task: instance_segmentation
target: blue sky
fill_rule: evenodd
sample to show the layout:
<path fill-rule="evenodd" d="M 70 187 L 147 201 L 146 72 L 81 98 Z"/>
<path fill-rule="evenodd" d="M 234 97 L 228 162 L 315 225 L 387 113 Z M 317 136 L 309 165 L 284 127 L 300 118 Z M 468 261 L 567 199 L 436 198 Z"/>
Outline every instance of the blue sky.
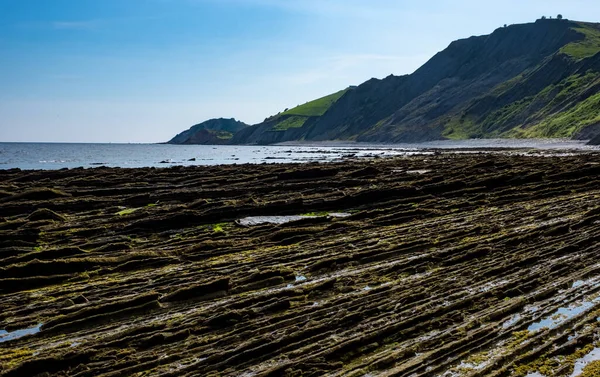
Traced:
<path fill-rule="evenodd" d="M 600 3 L 596 0 L 505 0 L 501 1 L 449 0 L 413 1 L 391 0 L 0 0 L 0 141 L 135 142 L 161 142 L 201 121 L 214 117 L 232 117 L 253 124 L 281 110 L 362 82 L 370 78 L 410 73 L 455 39 L 489 33 L 504 24 L 531 22 L 543 15 L 554 16 L 559 13 L 570 19 L 600 22 Z"/>

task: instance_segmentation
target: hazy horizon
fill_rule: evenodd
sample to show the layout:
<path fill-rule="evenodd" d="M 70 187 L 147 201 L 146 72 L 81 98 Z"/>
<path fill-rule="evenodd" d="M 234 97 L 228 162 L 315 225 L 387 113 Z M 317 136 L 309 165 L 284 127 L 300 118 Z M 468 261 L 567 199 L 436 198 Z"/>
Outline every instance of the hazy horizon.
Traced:
<path fill-rule="evenodd" d="M 600 4 L 592 1 L 531 1 L 526 3 L 509 0 L 501 2 L 454 1 L 402 2 L 387 0 L 362 1 L 356 0 L 131 0 L 57 0 L 50 2 L 30 0 L 0 0 L 0 44 L 3 54 L 0 64 L 0 142 L 46 142 L 147 143 L 163 142 L 196 123 L 215 117 L 233 118 L 253 125 L 280 111 L 370 79 L 411 73 L 454 40 L 489 33 L 505 24 L 532 22 L 543 15 L 555 17 L 559 12 L 569 19 L 596 22 L 587 15 L 600 13 Z"/>

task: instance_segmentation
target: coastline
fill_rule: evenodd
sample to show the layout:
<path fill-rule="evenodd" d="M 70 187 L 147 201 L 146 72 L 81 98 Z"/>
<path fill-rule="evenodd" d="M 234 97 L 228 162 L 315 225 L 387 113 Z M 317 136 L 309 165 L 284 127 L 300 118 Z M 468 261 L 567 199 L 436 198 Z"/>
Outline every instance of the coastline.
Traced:
<path fill-rule="evenodd" d="M 236 145 L 184 145 L 162 144 L 79 144 L 35 143 L 0 143 L 0 169 L 19 168 L 29 170 L 39 169 L 48 170 L 67 168 L 91 168 L 101 166 L 129 168 L 215 165 L 240 164 L 334 162 L 346 161 L 358 159 L 383 158 L 420 154 L 443 153 L 525 153 L 551 155 L 570 153 L 588 153 L 600 151 L 600 146 L 587 146 L 585 142 L 561 139 L 530 139 L 518 140 L 496 139 L 476 139 L 456 141 L 449 140 L 415 144 L 406 144 L 334 143 L 330 142 L 272 145 L 268 146 Z"/>
<path fill-rule="evenodd" d="M 537 325 L 559 309 L 598 292 L 598 269 L 600 153 L 557 156 L 520 155 L 516 153 L 438 154 L 328 163 L 231 165 L 132 169 L 107 168 L 23 171 L 0 170 L 0 344 L 1 376 L 33 375 L 47 371 L 50 359 L 54 373 L 85 376 L 107 373 L 126 375 L 144 372 L 154 375 L 220 374 L 225 375 L 363 374 L 380 371 L 423 376 L 431 371 L 455 371 L 468 362 L 487 371 L 526 366 L 532 359 L 523 356 L 549 342 L 569 353 L 566 336 L 584 343 L 599 327 L 594 310 L 583 310 L 565 318 L 557 318 L 552 332 Z M 303 216 L 288 223 L 240 223 L 240 219 L 257 216 Z"/>

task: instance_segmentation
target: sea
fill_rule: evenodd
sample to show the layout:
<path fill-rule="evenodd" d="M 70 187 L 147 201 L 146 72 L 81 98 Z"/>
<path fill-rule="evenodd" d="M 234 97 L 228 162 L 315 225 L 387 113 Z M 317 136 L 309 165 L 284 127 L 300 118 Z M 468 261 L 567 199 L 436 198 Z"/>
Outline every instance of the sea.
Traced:
<path fill-rule="evenodd" d="M 446 150 L 455 150 L 461 153 L 482 153 L 501 150 L 512 151 L 516 153 L 576 153 L 580 151 L 600 150 L 600 148 L 585 145 L 585 141 L 553 139 L 475 139 L 457 141 L 447 140 L 413 144 L 373 144 L 351 143 L 291 143 L 269 146 L 229 146 L 148 144 L 86 143 L 26 143 L 0 142 L 0 169 L 37 169 L 90 168 L 102 166 L 127 168 L 144 167 L 155 167 L 236 164 L 330 162 L 348 159 L 375 158 L 421 154 L 430 154 Z"/>

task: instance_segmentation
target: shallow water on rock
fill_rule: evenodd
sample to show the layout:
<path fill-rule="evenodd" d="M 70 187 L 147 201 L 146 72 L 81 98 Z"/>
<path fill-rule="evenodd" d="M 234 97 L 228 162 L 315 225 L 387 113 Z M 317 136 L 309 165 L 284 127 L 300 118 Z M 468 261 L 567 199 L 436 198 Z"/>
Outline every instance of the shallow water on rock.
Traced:
<path fill-rule="evenodd" d="M 518 314 L 513 315 L 510 319 L 504 322 L 502 326 L 504 329 L 512 327 L 514 325 L 520 321 L 522 317 L 521 316 L 521 315 L 517 313 Z"/>
<path fill-rule="evenodd" d="M 590 353 L 586 354 L 583 358 L 579 359 L 575 362 L 574 370 L 570 377 L 575 377 L 579 376 L 583 373 L 583 369 L 591 362 L 600 360 L 600 348 L 594 348 Z"/>
<path fill-rule="evenodd" d="M 329 213 L 325 215 L 294 215 L 272 216 L 252 216 L 239 219 L 237 223 L 243 226 L 252 226 L 266 224 L 276 224 L 278 225 L 300 220 L 312 218 L 325 217 L 341 218 L 350 216 L 350 213 Z"/>
<path fill-rule="evenodd" d="M 572 304 L 566 307 L 562 307 L 557 310 L 551 315 L 541 320 L 530 325 L 527 330 L 534 331 L 544 328 L 554 329 L 562 323 L 574 317 L 587 311 L 595 306 L 600 301 L 600 297 L 594 297 L 596 298 L 580 301 Z"/>
<path fill-rule="evenodd" d="M 482 150 L 501 149 L 552 151 L 554 155 L 560 150 L 578 151 L 583 150 L 599 150 L 599 147 L 586 146 L 584 141 L 560 139 L 474 139 L 472 140 L 449 140 L 420 143 L 390 144 L 378 144 L 343 142 L 305 143 L 285 143 L 280 145 L 262 146 L 234 145 L 198 145 L 67 143 L 0 143 L 0 169 L 20 168 L 25 169 L 51 169 L 106 166 L 113 167 L 158 167 L 208 165 L 277 163 L 328 162 L 353 159 L 419 155 L 430 155 L 436 150 L 458 149 L 458 153 L 477 153 Z"/>
<path fill-rule="evenodd" d="M 0 343 L 5 342 L 23 337 L 27 335 L 30 335 L 38 333 L 41 329 L 42 324 L 40 324 L 32 328 L 16 330 L 11 332 L 8 332 L 4 330 L 0 330 Z"/>
<path fill-rule="evenodd" d="M 266 224 L 283 224 L 308 218 L 317 217 L 315 216 L 308 216 L 292 215 L 287 216 L 255 216 L 243 218 L 236 221 L 241 225 L 246 226 L 250 226 Z"/>

